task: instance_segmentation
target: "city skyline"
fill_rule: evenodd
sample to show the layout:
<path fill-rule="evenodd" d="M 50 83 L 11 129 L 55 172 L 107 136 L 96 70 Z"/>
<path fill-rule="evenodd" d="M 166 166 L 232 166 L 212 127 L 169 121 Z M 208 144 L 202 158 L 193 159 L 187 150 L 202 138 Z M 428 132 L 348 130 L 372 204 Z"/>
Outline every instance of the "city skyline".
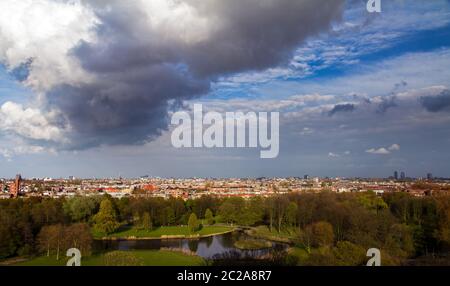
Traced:
<path fill-rule="evenodd" d="M 322 0 L 316 1 L 267 1 L 266 6 L 255 0 L 248 0 L 239 4 L 187 0 L 169 4 L 162 0 L 148 2 L 140 1 L 124 4 L 118 0 L 105 5 L 97 1 L 60 1 L 46 0 L 17 2 L 6 0 L 0 3 L 0 177 L 11 178 L 20 173 L 25 177 L 82 178 L 137 177 L 145 175 L 169 178 L 214 177 L 218 178 L 299 177 L 338 177 L 387 178 L 405 171 L 405 177 L 450 177 L 450 123 L 450 2 L 445 0 L 429 1 L 384 1 L 382 13 L 368 13 L 365 1 Z M 260 159 L 259 150 L 244 148 L 174 148 L 171 143 L 170 118 L 174 111 L 192 112 L 194 104 L 202 104 L 205 112 L 280 112 L 279 156 L 273 159 Z"/>
<path fill-rule="evenodd" d="M 120 174 L 116 176 L 102 177 L 91 176 L 89 177 L 79 177 L 71 175 L 67 176 L 51 177 L 53 176 L 33 177 L 28 177 L 22 178 L 22 174 L 17 174 L 12 177 L 0 177 L 3 180 L 10 180 L 19 177 L 26 180 L 41 180 L 45 181 L 60 180 L 112 180 L 122 179 L 126 180 L 151 179 L 165 179 L 186 180 L 190 179 L 213 180 L 224 180 L 233 179 L 242 180 L 249 179 L 253 180 L 266 179 L 285 179 L 294 178 L 307 180 L 322 179 L 356 179 L 379 180 L 445 180 L 443 181 L 450 180 L 450 177 L 439 177 L 435 176 L 431 173 L 426 173 L 419 176 L 408 176 L 405 171 L 400 172 L 394 171 L 393 175 L 391 174 L 384 177 L 362 177 L 340 176 L 332 177 L 334 176 L 316 176 L 307 174 L 303 175 L 291 176 L 265 177 L 206 177 L 208 176 L 200 177 L 167 177 L 153 176 L 149 174 L 144 175 L 124 176 Z"/>

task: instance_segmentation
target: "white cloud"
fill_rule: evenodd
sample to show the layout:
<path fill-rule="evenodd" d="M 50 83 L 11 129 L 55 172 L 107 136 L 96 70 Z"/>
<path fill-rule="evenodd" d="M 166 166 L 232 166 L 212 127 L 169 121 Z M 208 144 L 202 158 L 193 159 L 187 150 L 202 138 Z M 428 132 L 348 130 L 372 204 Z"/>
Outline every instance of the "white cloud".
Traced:
<path fill-rule="evenodd" d="M 207 110 L 220 111 L 253 111 L 257 112 L 268 111 L 297 110 L 308 105 L 322 104 L 334 100 L 336 96 L 330 95 L 323 95 L 316 93 L 311 94 L 297 94 L 286 98 L 270 99 L 225 99 L 211 100 L 199 102 L 197 99 L 194 103 L 202 103 Z M 192 105 L 193 101 L 186 102 L 187 105 Z"/>
<path fill-rule="evenodd" d="M 390 154 L 393 152 L 400 150 L 400 145 L 398 144 L 392 144 L 392 145 L 386 148 L 386 147 L 377 148 L 373 148 L 366 150 L 366 152 L 372 154 L 385 155 Z"/>
<path fill-rule="evenodd" d="M 352 153 L 350 151 L 346 151 L 341 154 L 339 153 L 329 152 L 328 155 L 329 157 L 336 158 L 344 156 L 348 156 Z"/>
<path fill-rule="evenodd" d="M 390 154 L 390 151 L 383 147 L 382 148 L 378 148 L 378 149 L 373 148 L 366 150 L 367 153 L 374 154 L 385 155 Z"/>
<path fill-rule="evenodd" d="M 57 114 L 53 112 L 51 112 L 44 114 L 38 109 L 26 108 L 19 104 L 11 102 L 5 102 L 0 108 L 0 130 L 6 132 L 14 134 L 27 139 L 36 140 L 41 140 L 57 142 L 64 142 L 63 130 L 51 121 L 56 120 Z"/>
<path fill-rule="evenodd" d="M 340 155 L 332 152 L 330 152 L 329 151 L 328 156 L 334 158 L 340 157 Z"/>
<path fill-rule="evenodd" d="M 15 143 L 15 146 L 4 148 L 0 148 L 0 156 L 4 157 L 8 162 L 11 162 L 15 156 L 22 155 L 38 154 L 47 153 L 54 154 L 58 153 L 52 148 L 47 148 L 40 146 L 33 145 L 29 145 L 21 140 L 15 140 L 14 145 Z"/>
<path fill-rule="evenodd" d="M 396 151 L 400 150 L 400 145 L 396 144 L 391 145 L 388 149 L 388 150 L 392 151 Z"/>
<path fill-rule="evenodd" d="M 302 131 L 301 130 L 300 135 L 309 135 L 314 133 L 314 130 L 308 127 L 304 127 Z"/>
<path fill-rule="evenodd" d="M 69 83 L 85 82 L 89 80 L 89 76 L 84 72 L 75 58 L 70 56 L 70 50 L 78 44 L 81 40 L 90 41 L 94 40 L 93 29 L 98 22 L 93 12 L 81 5 L 79 1 L 71 1 L 67 3 L 63 1 L 35 0 L 1 0 L 0 5 L 0 62 L 6 63 L 8 68 L 15 68 L 31 59 L 30 72 L 25 84 L 38 91 L 46 91 L 55 85 L 62 82 Z"/>

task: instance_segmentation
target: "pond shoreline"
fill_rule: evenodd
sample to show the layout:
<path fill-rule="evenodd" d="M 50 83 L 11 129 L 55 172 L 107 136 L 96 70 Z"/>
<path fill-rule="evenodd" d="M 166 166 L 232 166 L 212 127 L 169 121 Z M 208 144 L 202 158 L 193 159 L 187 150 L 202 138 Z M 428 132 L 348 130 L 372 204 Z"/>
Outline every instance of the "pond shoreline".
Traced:
<path fill-rule="evenodd" d="M 225 234 L 234 232 L 238 230 L 238 228 L 237 228 L 225 231 L 216 233 L 201 235 L 200 234 L 194 235 L 162 235 L 159 237 L 138 237 L 134 236 L 122 237 L 108 237 L 94 238 L 94 240 L 101 241 L 128 241 L 149 240 L 176 240 L 181 239 L 196 240 L 202 238 L 206 238 Z"/>

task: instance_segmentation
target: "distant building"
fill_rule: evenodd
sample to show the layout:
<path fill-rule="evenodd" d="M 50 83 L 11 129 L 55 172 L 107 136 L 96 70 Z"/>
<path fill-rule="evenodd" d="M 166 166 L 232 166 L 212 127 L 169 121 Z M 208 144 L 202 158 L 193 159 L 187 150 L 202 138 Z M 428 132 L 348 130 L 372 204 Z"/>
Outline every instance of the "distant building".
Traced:
<path fill-rule="evenodd" d="M 18 174 L 15 179 L 14 181 L 10 186 L 10 197 L 13 198 L 17 198 L 19 195 L 21 187 L 21 183 L 22 179 L 20 174 Z"/>
<path fill-rule="evenodd" d="M 304 179 L 307 180 L 309 179 L 309 175 L 304 175 Z"/>
<path fill-rule="evenodd" d="M 402 171 L 400 175 L 400 179 L 404 180 L 406 177 L 405 172 Z"/>
<path fill-rule="evenodd" d="M 428 173 L 427 175 L 427 179 L 430 180 L 434 179 L 433 178 L 433 177 L 432 173 Z"/>
<path fill-rule="evenodd" d="M 398 175 L 398 171 L 395 171 L 394 174 L 394 179 L 397 180 L 398 180 L 399 176 Z"/>

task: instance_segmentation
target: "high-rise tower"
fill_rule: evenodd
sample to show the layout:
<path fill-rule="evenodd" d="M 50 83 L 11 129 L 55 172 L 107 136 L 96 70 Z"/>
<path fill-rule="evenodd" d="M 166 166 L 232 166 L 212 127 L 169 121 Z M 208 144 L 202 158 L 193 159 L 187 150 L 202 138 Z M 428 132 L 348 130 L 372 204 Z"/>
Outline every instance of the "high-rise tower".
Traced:
<path fill-rule="evenodd" d="M 14 181 L 10 186 L 10 197 L 12 198 L 16 198 L 18 197 L 20 192 L 21 184 L 22 179 L 20 174 L 17 174 Z"/>

